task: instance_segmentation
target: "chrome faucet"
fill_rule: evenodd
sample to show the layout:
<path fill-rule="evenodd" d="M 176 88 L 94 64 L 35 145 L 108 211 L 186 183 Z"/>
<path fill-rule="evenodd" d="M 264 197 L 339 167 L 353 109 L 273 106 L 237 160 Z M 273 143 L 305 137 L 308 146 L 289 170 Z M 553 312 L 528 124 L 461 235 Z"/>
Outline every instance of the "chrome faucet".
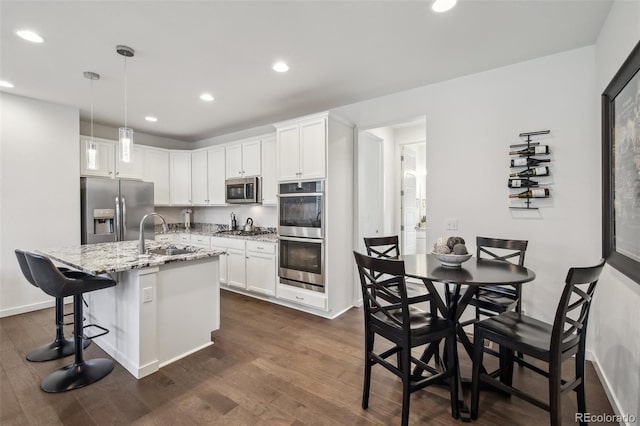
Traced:
<path fill-rule="evenodd" d="M 157 213 L 153 212 L 148 214 L 147 214 L 142 218 L 140 222 L 139 237 L 139 254 L 145 254 L 144 226 L 144 223 L 147 218 L 151 216 L 156 216 L 160 218 L 163 224 L 163 231 L 168 233 L 167 223 L 163 216 Z"/>

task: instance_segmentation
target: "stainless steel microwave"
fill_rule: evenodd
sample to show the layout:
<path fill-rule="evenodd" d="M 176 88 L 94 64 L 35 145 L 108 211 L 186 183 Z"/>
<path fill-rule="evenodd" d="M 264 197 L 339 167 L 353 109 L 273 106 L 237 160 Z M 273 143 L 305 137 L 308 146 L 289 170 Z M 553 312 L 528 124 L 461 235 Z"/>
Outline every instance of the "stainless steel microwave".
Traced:
<path fill-rule="evenodd" d="M 225 183 L 226 189 L 226 203 L 231 204 L 250 204 L 261 203 L 261 177 L 250 177 L 248 178 L 239 178 L 227 179 Z"/>

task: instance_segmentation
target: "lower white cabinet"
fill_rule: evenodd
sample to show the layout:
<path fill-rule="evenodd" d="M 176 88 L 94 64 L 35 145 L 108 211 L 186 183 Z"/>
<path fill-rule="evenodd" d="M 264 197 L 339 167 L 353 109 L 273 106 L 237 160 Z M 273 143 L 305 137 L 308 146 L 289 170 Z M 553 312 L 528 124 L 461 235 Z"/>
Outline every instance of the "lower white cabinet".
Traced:
<path fill-rule="evenodd" d="M 249 290 L 267 295 L 274 296 L 276 287 L 276 263 L 275 244 L 271 243 L 252 241 L 247 241 L 246 248 L 246 273 L 247 289 Z"/>
<path fill-rule="evenodd" d="M 230 286 L 246 289 L 246 265 L 245 250 L 231 249 L 230 247 L 227 251 L 227 284 Z"/>
<path fill-rule="evenodd" d="M 176 234 L 156 234 L 155 237 L 155 241 L 159 242 L 168 243 L 174 242 L 174 235 Z"/>
<path fill-rule="evenodd" d="M 323 310 L 327 310 L 327 299 L 324 293 L 321 293 L 292 286 L 282 284 L 278 284 L 277 289 L 278 298 L 300 304 Z"/>

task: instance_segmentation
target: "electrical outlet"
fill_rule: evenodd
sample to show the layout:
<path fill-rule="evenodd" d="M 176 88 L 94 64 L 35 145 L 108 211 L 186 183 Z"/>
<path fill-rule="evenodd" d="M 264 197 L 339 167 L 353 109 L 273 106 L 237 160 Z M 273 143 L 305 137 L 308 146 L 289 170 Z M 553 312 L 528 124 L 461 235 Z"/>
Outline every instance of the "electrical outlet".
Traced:
<path fill-rule="evenodd" d="M 151 287 L 145 287 L 147 288 L 143 288 L 143 303 L 148 303 L 153 301 L 153 288 Z"/>
<path fill-rule="evenodd" d="M 446 220 L 446 230 L 457 230 L 458 228 L 458 219 L 454 218 L 449 218 L 447 219 Z"/>

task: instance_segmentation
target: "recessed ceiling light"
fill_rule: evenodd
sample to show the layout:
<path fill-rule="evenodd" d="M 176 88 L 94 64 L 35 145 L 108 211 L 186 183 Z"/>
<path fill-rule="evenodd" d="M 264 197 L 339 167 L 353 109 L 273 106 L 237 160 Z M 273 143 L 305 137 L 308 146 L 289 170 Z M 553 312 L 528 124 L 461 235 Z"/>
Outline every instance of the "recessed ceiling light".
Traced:
<path fill-rule="evenodd" d="M 0 87 L 9 88 L 13 88 L 14 86 L 13 84 L 7 81 L 1 80 L 0 81 Z"/>
<path fill-rule="evenodd" d="M 44 39 L 38 34 L 30 30 L 20 30 L 16 32 L 18 36 L 25 40 L 36 43 L 40 43 L 44 42 Z"/>
<path fill-rule="evenodd" d="M 282 73 L 286 72 L 289 70 L 289 66 L 284 62 L 283 61 L 279 61 L 274 64 L 272 68 L 274 71 Z"/>
<path fill-rule="evenodd" d="M 435 0 L 432 5 L 432 10 L 439 13 L 444 12 L 445 12 L 451 9 L 456 5 L 457 1 L 458 0 Z"/>
<path fill-rule="evenodd" d="M 209 102 L 214 101 L 215 98 L 210 94 L 208 93 L 204 93 L 200 95 L 200 98 L 201 100 Z"/>
<path fill-rule="evenodd" d="M 147 121 L 152 122 L 156 122 L 159 120 L 156 117 L 152 116 L 146 116 L 145 119 Z"/>

